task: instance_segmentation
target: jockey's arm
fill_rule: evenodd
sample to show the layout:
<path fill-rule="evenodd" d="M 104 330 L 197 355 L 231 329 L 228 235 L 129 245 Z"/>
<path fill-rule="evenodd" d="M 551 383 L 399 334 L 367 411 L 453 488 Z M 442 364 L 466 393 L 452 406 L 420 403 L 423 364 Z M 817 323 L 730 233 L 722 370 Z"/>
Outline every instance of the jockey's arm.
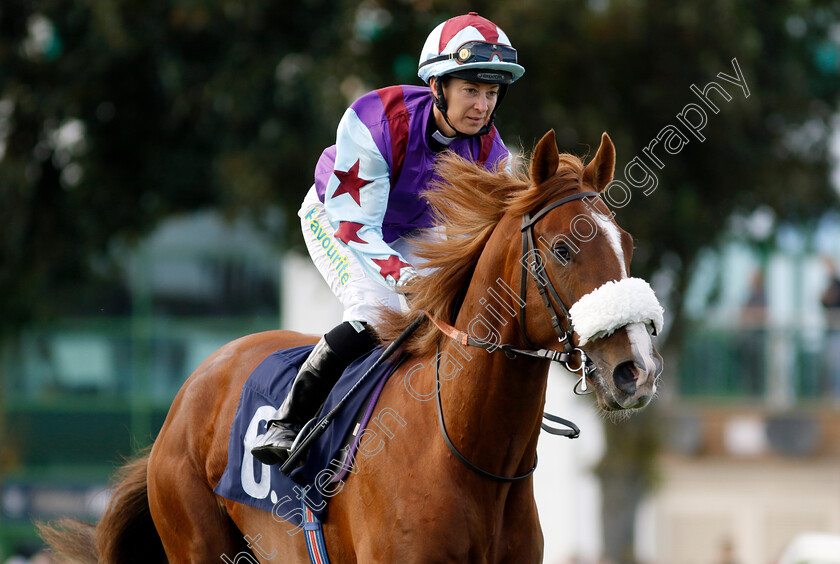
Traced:
<path fill-rule="evenodd" d="M 390 193 L 390 167 L 384 156 L 380 153 L 370 131 L 360 120 L 352 109 L 348 109 L 340 121 L 337 132 L 335 166 L 326 188 L 324 205 L 325 211 L 338 239 L 345 243 L 360 263 L 366 274 L 378 282 L 394 290 L 398 290 L 398 283 L 415 275 L 415 270 L 400 254 L 384 241 L 382 230 Z"/>

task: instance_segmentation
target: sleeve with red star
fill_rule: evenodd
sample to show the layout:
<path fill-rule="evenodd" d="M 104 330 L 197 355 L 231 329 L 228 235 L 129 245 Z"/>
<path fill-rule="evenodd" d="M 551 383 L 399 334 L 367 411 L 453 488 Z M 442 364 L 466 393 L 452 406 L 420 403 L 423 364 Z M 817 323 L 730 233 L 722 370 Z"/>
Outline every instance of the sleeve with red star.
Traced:
<path fill-rule="evenodd" d="M 334 171 L 327 184 L 324 203 L 327 216 L 336 234 L 336 238 L 342 241 L 359 261 L 368 276 L 395 290 L 400 279 L 414 274 L 414 269 L 400 254 L 384 241 L 382 234 L 382 225 L 387 209 L 390 192 L 390 169 L 386 158 L 381 154 L 373 137 L 376 133 L 359 119 L 351 107 L 343 116 L 338 126 Z"/>

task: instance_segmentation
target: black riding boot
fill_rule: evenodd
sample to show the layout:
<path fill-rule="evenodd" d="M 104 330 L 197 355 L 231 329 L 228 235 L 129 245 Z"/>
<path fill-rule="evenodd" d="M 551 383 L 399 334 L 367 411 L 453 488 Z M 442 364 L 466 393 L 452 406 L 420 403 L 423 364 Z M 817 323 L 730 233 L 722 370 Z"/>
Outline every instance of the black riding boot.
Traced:
<path fill-rule="evenodd" d="M 330 391 L 348 364 L 334 352 L 323 337 L 309 355 L 301 367 L 293 383 L 289 394 L 268 424 L 267 432 L 251 451 L 255 458 L 265 464 L 272 465 L 285 462 L 289 455 L 289 449 L 304 424 L 312 418 L 325 401 Z"/>

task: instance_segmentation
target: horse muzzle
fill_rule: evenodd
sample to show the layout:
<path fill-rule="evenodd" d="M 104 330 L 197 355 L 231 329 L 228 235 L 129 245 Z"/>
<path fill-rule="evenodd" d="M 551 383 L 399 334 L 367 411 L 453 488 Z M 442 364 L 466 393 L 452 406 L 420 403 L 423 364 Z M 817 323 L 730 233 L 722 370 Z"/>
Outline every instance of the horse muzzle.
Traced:
<path fill-rule="evenodd" d="M 612 398 L 611 406 L 615 409 L 635 409 L 644 407 L 649 403 L 656 393 L 658 380 L 662 371 L 662 362 L 660 357 L 657 355 L 652 357 L 627 360 L 616 365 L 612 372 L 612 386 L 609 386 Z"/>
<path fill-rule="evenodd" d="M 626 278 L 616 281 L 610 281 L 580 298 L 570 309 L 571 319 L 581 348 L 587 345 L 598 369 L 592 378 L 601 408 L 610 411 L 641 408 L 648 404 L 656 392 L 656 384 L 662 369 L 662 359 L 653 345 L 651 337 L 662 329 L 663 321 L 663 310 L 648 282 L 638 278 Z"/>
<path fill-rule="evenodd" d="M 589 347 L 591 351 L 590 357 L 593 361 L 596 369 L 588 375 L 596 392 L 599 406 L 606 411 L 637 409 L 646 406 L 656 394 L 658 382 L 663 370 L 662 358 L 654 346 L 644 324 L 632 324 L 609 337 L 593 342 Z"/>

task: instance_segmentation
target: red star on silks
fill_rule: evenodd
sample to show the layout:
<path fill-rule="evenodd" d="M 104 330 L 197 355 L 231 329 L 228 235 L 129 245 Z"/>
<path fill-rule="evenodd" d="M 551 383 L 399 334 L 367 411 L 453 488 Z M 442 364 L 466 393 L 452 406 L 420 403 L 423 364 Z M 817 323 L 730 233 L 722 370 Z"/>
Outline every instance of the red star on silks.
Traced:
<path fill-rule="evenodd" d="M 403 262 L 395 255 L 390 255 L 387 260 L 375 259 L 371 260 L 380 267 L 380 274 L 385 278 L 389 275 L 391 275 L 395 281 L 399 279 L 401 268 L 410 266 L 410 264 Z"/>
<path fill-rule="evenodd" d="M 345 193 L 350 194 L 359 206 L 360 200 L 359 189 L 364 186 L 372 182 L 371 180 L 364 180 L 358 176 L 359 168 L 359 160 L 346 172 L 337 170 L 334 171 L 335 176 L 339 179 L 340 183 L 332 197 L 334 198 Z"/>
<path fill-rule="evenodd" d="M 336 238 L 347 244 L 352 241 L 367 245 L 367 242 L 361 239 L 358 235 L 358 231 L 364 224 L 347 221 L 341 221 L 339 224 L 339 228 L 335 233 Z"/>

